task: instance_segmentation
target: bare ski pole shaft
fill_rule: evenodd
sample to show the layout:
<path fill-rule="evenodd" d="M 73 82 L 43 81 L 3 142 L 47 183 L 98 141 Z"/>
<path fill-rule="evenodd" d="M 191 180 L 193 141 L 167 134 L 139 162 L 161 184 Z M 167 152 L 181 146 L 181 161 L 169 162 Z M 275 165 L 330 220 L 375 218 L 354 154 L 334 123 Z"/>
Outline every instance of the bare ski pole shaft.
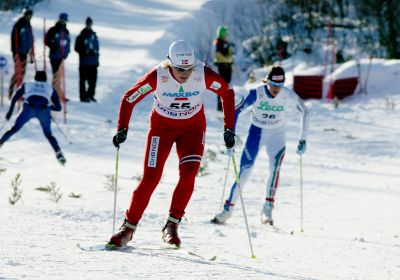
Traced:
<path fill-rule="evenodd" d="M 224 203 L 224 198 L 226 186 L 228 173 L 229 171 L 230 161 L 231 157 L 228 157 L 228 161 L 227 164 L 225 177 L 224 182 L 223 190 L 221 198 L 220 209 L 222 210 Z"/>
<path fill-rule="evenodd" d="M 234 169 L 236 181 L 239 192 L 239 194 L 242 206 L 243 213 L 245 221 L 246 228 L 249 242 L 252 256 L 250 257 L 255 258 L 257 258 L 255 257 L 253 249 L 250 234 L 245 207 L 241 189 L 240 186 L 240 181 L 235 158 L 234 154 L 232 154 L 232 161 Z"/>
<path fill-rule="evenodd" d="M 113 236 L 115 232 L 116 210 L 117 199 L 118 183 L 118 171 L 119 153 L 119 146 L 117 149 L 116 158 L 116 162 L 114 182 L 114 199 L 113 216 Z"/>
<path fill-rule="evenodd" d="M 303 187 L 302 164 L 302 157 L 300 154 L 300 198 L 301 214 L 301 232 L 304 232 L 303 225 Z"/>
<path fill-rule="evenodd" d="M 60 132 L 69 144 L 73 144 L 72 143 L 67 137 L 59 125 L 55 120 L 52 115 L 51 118 L 56 125 Z"/>

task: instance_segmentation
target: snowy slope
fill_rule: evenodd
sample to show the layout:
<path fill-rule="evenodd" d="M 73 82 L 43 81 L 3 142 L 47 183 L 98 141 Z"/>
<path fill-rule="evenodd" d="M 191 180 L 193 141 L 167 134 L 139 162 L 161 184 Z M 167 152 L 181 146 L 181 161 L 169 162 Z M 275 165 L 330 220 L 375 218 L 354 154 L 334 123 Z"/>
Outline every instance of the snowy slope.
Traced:
<path fill-rule="evenodd" d="M 214 112 L 216 97 L 210 94 L 206 101 L 208 124 L 206 144 L 207 174 L 197 178 L 195 190 L 180 229 L 183 246 L 206 257 L 217 256 L 216 261 L 209 261 L 177 251 L 165 251 L 154 249 L 162 246 L 161 229 L 165 222 L 173 189 L 177 179 L 177 156 L 173 149 L 166 165 L 162 181 L 156 190 L 140 224 L 129 252 L 85 252 L 76 248 L 76 243 L 86 246 L 105 244 L 112 232 L 113 193 L 105 188 L 106 176 L 115 173 L 115 149 L 110 142 L 115 130 L 120 97 L 129 86 L 165 55 L 168 38 L 175 39 L 191 30 L 202 30 L 202 22 L 217 20 L 198 16 L 210 14 L 201 10 L 206 1 L 218 6 L 218 1 L 195 0 L 141 1 L 50 1 L 46 0 L 36 8 L 33 23 L 38 42 L 36 48 L 41 49 L 42 16 L 48 17 L 47 26 L 51 25 L 61 11 L 70 13 L 69 27 L 74 41 L 89 12 L 101 42 L 101 64 L 97 90 L 98 104 L 81 104 L 78 100 L 77 54 L 71 53 L 67 66 L 67 93 L 71 99 L 68 105 L 68 125 L 61 124 L 62 116 L 57 116 L 61 127 L 73 144 L 68 144 L 54 125 L 53 129 L 67 159 L 65 168 L 58 164 L 36 121 L 31 122 L 0 149 L 0 168 L 8 169 L 0 175 L 0 241 L 0 279 L 286 279 L 398 279 L 400 272 L 400 143 L 400 114 L 399 61 L 374 61 L 366 95 L 359 95 L 341 103 L 337 110 L 330 104 L 317 101 L 306 102 L 311 112 L 311 123 L 307 153 L 303 156 L 304 198 L 304 232 L 300 233 L 299 158 L 295 152 L 298 138 L 299 120 L 294 111 L 288 118 L 287 152 L 283 165 L 274 216 L 281 233 L 260 224 L 259 216 L 264 196 L 267 172 L 265 151 L 261 151 L 251 179 L 243 192 L 256 259 L 252 260 L 240 205 L 227 225 L 217 226 L 208 222 L 219 209 L 227 159 L 223 153 L 222 124 L 219 113 Z M 131 123 L 132 128 L 120 152 L 117 218 L 119 227 L 142 169 L 143 151 L 151 102 L 150 96 L 135 108 Z M 0 52 L 9 56 L 9 32 L 16 14 L 1 12 Z M 11 182 L 17 173 L 21 174 L 22 200 L 15 205 L 8 204 Z M 54 181 L 64 197 L 57 203 L 51 201 L 49 195 L 34 189 L 49 184 Z M 239 121 L 238 134 L 244 142 L 249 121 L 245 114 Z M 237 84 L 236 88 L 241 95 L 254 84 Z M 233 181 L 233 170 L 229 170 L 228 189 Z M 0 108 L 1 119 L 9 107 L 6 100 L 6 107 Z M 16 112 L 3 131 L 9 128 L 15 119 Z M 70 198 L 69 193 L 81 194 L 81 198 Z M 212 152 L 216 153 L 217 160 L 211 160 Z M 235 158 L 240 159 L 240 146 Z M 34 71 L 30 65 L 28 76 Z M 200 18 L 192 22 L 194 15 Z M 193 24 L 185 24 L 189 18 Z M 285 68 L 292 70 L 288 63 Z"/>

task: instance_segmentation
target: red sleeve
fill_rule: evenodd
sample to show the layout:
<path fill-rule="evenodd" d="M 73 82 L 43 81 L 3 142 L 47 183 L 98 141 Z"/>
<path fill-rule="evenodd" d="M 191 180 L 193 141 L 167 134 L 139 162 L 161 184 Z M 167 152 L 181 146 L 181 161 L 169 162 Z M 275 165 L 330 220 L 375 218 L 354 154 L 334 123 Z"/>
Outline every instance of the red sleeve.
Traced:
<path fill-rule="evenodd" d="M 118 130 L 125 128 L 127 131 L 129 128 L 129 123 L 134 106 L 142 100 L 146 96 L 155 90 L 157 85 L 157 71 L 155 67 L 153 70 L 149 72 L 139 80 L 124 94 L 121 100 L 120 107 L 118 123 Z"/>
<path fill-rule="evenodd" d="M 206 65 L 204 69 L 205 73 L 205 78 L 206 88 L 211 91 L 217 94 L 221 97 L 222 101 L 223 110 L 224 116 L 224 128 L 234 129 L 234 114 L 235 110 L 234 91 L 230 87 L 228 83 L 219 75 Z"/>

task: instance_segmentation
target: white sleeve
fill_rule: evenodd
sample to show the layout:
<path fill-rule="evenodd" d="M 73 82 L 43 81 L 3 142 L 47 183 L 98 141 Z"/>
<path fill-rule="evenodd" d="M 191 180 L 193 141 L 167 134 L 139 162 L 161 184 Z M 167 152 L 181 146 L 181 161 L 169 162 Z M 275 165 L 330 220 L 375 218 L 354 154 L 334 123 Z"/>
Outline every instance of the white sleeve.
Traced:
<path fill-rule="evenodd" d="M 309 127 L 309 113 L 308 109 L 301 98 L 293 91 L 289 89 L 289 95 L 292 102 L 293 102 L 297 109 L 301 114 L 301 121 L 300 125 L 301 127 L 299 140 L 307 140 L 307 138 Z"/>

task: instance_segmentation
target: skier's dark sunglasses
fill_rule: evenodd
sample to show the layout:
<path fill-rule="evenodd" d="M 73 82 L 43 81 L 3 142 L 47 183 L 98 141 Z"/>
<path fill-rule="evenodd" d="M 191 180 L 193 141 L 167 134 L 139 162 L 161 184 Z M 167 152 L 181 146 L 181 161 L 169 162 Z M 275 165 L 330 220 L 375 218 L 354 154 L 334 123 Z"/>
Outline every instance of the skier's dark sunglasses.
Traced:
<path fill-rule="evenodd" d="M 187 72 L 192 71 L 195 66 L 196 65 L 192 65 L 192 66 L 185 68 L 180 67 L 176 66 L 173 66 L 173 68 L 179 72 Z"/>

